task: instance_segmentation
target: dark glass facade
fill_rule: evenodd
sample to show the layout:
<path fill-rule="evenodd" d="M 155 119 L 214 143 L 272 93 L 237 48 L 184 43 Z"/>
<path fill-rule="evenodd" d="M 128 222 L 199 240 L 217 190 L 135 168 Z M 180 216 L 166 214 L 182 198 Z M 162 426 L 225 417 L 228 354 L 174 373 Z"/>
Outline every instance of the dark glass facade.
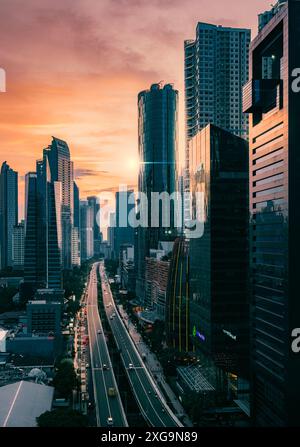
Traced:
<path fill-rule="evenodd" d="M 5 161 L 1 166 L 0 181 L 0 269 L 4 269 L 13 265 L 12 252 L 12 247 L 13 229 L 18 223 L 18 173 L 11 169 Z"/>
<path fill-rule="evenodd" d="M 299 201 L 300 189 L 299 181 L 300 163 L 298 144 L 300 140 L 300 95 L 292 90 L 292 72 L 295 67 L 300 67 L 300 1 L 291 0 L 268 22 L 251 44 L 250 65 L 251 86 L 261 91 L 252 95 L 253 99 L 259 95 L 262 99 L 259 103 L 249 100 L 249 85 L 245 87 L 244 111 L 251 113 L 250 126 L 250 227 L 251 299 L 251 330 L 252 342 L 251 355 L 253 376 L 252 381 L 252 412 L 255 424 L 261 426 L 275 426 L 300 425 L 299 403 L 300 399 L 299 374 L 300 368 L 300 357 L 291 350 L 291 334 L 293 329 L 299 327 L 300 304 L 299 297 L 299 263 L 300 239 L 298 230 L 300 219 Z M 269 88 L 264 88 L 266 81 Z"/>
<path fill-rule="evenodd" d="M 116 192 L 115 196 L 116 202 L 116 212 L 114 234 L 114 254 L 116 259 L 119 259 L 120 252 L 120 248 L 122 244 L 127 244 L 134 245 L 134 228 L 130 224 L 128 219 L 132 212 L 135 207 L 134 201 L 128 199 L 133 194 L 133 190 L 129 191 L 120 191 Z M 127 211 L 125 205 L 127 203 Z M 129 201 L 132 203 L 128 203 Z"/>
<path fill-rule="evenodd" d="M 248 257 L 248 142 L 243 139 L 212 125 L 208 126 L 191 139 L 189 146 L 190 158 L 190 182 L 192 197 L 192 218 L 196 220 L 196 204 L 203 204 L 198 216 L 203 222 L 203 236 L 189 239 L 190 270 L 189 276 L 190 288 L 190 334 L 194 349 L 213 359 L 217 365 L 229 372 L 245 376 L 249 375 L 249 312 L 247 283 Z"/>
<path fill-rule="evenodd" d="M 61 204 L 62 190 L 60 182 L 51 182 L 48 154 L 46 150 L 42 160 L 37 161 L 36 168 L 36 173 L 28 173 L 26 177 L 25 218 L 25 246 L 24 269 L 24 280 L 29 294 L 37 288 L 62 289 L 62 241 L 61 218 Z"/>
<path fill-rule="evenodd" d="M 148 200 L 147 219 L 149 227 L 138 227 L 136 233 L 136 242 L 135 253 L 137 280 L 136 287 L 137 296 L 143 301 L 144 297 L 145 267 L 145 259 L 149 254 L 149 249 L 157 249 L 159 240 L 174 240 L 176 233 L 174 229 L 174 202 L 171 200 L 169 215 L 171 225 L 167 228 L 162 226 L 162 220 L 164 212 L 160 204 L 159 224 L 156 228 L 151 225 L 153 215 L 151 207 L 151 192 L 161 193 L 165 192 L 171 194 L 177 190 L 177 133 L 178 111 L 178 93 L 169 83 L 163 86 L 154 83 L 149 90 L 140 92 L 138 96 L 138 137 L 140 166 L 138 183 L 139 191 L 145 194 Z M 142 207 L 138 213 L 138 219 L 144 212 Z"/>
<path fill-rule="evenodd" d="M 74 193 L 73 191 L 74 183 L 73 162 L 71 161 L 69 148 L 66 142 L 55 137 L 52 137 L 52 142 L 46 150 L 45 148 L 45 152 L 49 161 L 49 167 L 52 182 L 61 182 L 62 187 L 61 194 L 61 218 L 62 240 L 62 257 L 63 267 L 67 269 L 71 268 L 72 262 L 72 227 L 74 223 Z"/>
<path fill-rule="evenodd" d="M 190 292 L 189 291 L 189 266 L 190 262 L 189 253 L 189 245 L 187 240 L 183 238 L 177 238 L 174 243 L 171 262 L 169 270 L 166 305 L 166 329 L 168 345 L 180 352 L 187 352 L 190 350 L 189 309 Z"/>

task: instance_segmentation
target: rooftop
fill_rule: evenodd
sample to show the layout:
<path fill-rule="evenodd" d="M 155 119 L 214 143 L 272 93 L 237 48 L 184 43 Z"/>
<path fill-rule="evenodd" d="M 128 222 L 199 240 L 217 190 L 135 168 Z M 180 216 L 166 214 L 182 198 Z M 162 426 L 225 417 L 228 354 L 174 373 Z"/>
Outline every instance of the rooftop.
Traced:
<path fill-rule="evenodd" d="M 37 427 L 36 418 L 46 411 L 51 410 L 54 391 L 54 387 L 51 387 L 30 382 L 21 381 L 6 386 L 0 387 L 0 400 L 1 404 L 0 409 L 0 427 Z"/>

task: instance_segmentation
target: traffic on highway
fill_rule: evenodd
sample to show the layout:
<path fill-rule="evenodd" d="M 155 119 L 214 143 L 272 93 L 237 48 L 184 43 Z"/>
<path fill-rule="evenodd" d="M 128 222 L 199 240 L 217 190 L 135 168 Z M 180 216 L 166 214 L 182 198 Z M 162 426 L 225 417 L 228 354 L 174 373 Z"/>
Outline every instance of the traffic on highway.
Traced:
<path fill-rule="evenodd" d="M 127 427 L 128 425 L 125 413 L 119 392 L 107 346 L 105 335 L 103 331 L 102 325 L 98 308 L 97 268 L 99 268 L 99 264 L 95 263 L 92 268 L 87 289 L 87 314 L 90 354 L 94 395 L 96 411 L 97 426 L 104 427 L 108 426 L 123 427 Z"/>
<path fill-rule="evenodd" d="M 146 366 L 144 360 L 139 353 L 118 311 L 114 302 L 109 283 L 107 279 L 103 262 L 99 262 L 99 267 L 102 289 L 103 301 L 107 317 L 124 365 L 132 390 L 142 414 L 149 425 L 153 427 L 182 427 L 182 424 L 169 407 Z"/>

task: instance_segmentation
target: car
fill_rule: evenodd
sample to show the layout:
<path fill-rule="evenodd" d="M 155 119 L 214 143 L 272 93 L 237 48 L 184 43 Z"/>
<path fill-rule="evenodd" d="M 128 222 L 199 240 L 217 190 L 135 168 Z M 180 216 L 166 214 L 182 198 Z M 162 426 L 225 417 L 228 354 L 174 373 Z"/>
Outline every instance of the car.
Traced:
<path fill-rule="evenodd" d="M 100 330 L 97 331 L 98 334 L 102 334 L 102 331 Z"/>
<path fill-rule="evenodd" d="M 130 370 L 133 369 L 133 364 L 131 363 L 129 363 L 128 367 Z"/>
<path fill-rule="evenodd" d="M 113 387 L 109 387 L 108 390 L 108 396 L 111 397 L 115 397 L 117 394 L 117 392 L 115 388 Z"/>
<path fill-rule="evenodd" d="M 112 319 L 114 318 L 112 314 L 110 317 L 110 320 L 114 320 Z"/>
<path fill-rule="evenodd" d="M 109 370 L 109 367 L 105 364 L 103 364 L 103 370 Z"/>
<path fill-rule="evenodd" d="M 149 396 L 151 394 L 151 390 L 149 390 L 148 392 Z"/>
<path fill-rule="evenodd" d="M 86 364 L 86 368 L 89 368 L 89 364 L 87 362 Z"/>
<path fill-rule="evenodd" d="M 156 396 L 154 397 L 158 397 L 158 394 L 157 393 L 153 394 Z"/>
<path fill-rule="evenodd" d="M 161 411 L 164 413 L 165 413 L 165 408 L 162 407 Z"/>
<path fill-rule="evenodd" d="M 114 422 L 112 417 L 108 417 L 107 420 L 107 425 L 109 426 L 113 426 L 113 424 Z"/>
<path fill-rule="evenodd" d="M 97 368 L 100 366 L 97 364 L 94 366 Z"/>

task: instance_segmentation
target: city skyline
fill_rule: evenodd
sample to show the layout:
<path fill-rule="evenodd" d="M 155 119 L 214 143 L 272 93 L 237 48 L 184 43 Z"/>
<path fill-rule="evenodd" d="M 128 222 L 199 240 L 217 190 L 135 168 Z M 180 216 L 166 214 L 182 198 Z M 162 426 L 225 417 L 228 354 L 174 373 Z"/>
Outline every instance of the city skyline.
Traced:
<path fill-rule="evenodd" d="M 99 3 L 92 0 L 88 2 L 77 1 L 65 15 L 70 2 L 57 6 L 44 1 L 42 6 L 35 1 L 26 2 L 26 11 L 20 1 L 4 2 L 2 6 L 5 23 L 1 23 L 0 32 L 4 47 L 1 63 L 7 74 L 7 92 L 0 96 L 2 106 L 0 112 L 3 148 L 0 152 L 0 157 L 8 162 L 19 174 L 19 218 L 24 218 L 24 180 L 26 172 L 32 171 L 41 150 L 47 146 L 50 136 L 54 135 L 68 142 L 75 167 L 75 174 L 82 197 L 97 194 L 102 190 L 116 190 L 119 183 L 127 183 L 131 188 L 137 185 L 137 129 L 136 94 L 151 84 L 162 80 L 166 83 L 174 83 L 174 87 L 179 90 L 179 136 L 181 165 L 184 159 L 184 134 L 183 41 L 194 36 L 195 27 L 198 21 L 226 26 L 251 28 L 253 38 L 257 31 L 257 12 L 266 10 L 269 5 L 267 1 L 255 1 L 245 5 L 241 12 L 238 1 L 231 1 L 232 8 L 224 8 L 222 2 L 217 1 L 203 9 L 201 3 L 191 0 L 182 5 L 178 2 L 153 2 L 149 5 L 142 1 L 103 2 Z M 17 4 L 23 13 L 21 22 L 12 15 Z M 129 6 L 133 15 L 122 15 L 121 10 Z M 49 30 L 43 38 L 42 30 L 45 25 Z M 64 32 L 63 44 L 56 38 Z M 122 29 L 122 40 L 118 34 L 117 29 Z M 79 37 L 83 29 L 85 37 Z M 164 19 L 169 20 L 163 28 Z M 108 28 L 106 20 L 112 25 Z"/>

